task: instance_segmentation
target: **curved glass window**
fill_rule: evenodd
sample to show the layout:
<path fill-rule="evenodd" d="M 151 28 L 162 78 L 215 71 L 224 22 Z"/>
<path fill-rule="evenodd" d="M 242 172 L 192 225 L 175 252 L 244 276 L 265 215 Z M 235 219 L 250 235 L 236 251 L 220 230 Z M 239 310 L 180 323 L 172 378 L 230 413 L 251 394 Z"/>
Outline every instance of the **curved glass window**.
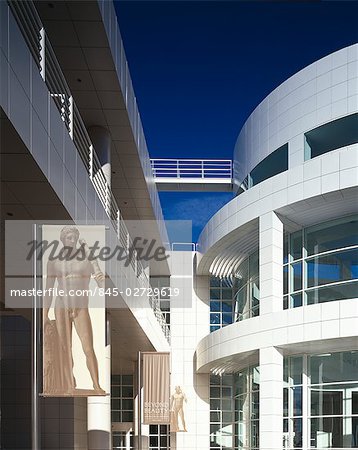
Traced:
<path fill-rule="evenodd" d="M 317 303 L 339 300 L 356 298 L 358 290 L 358 215 L 344 218 L 324 223 L 285 236 L 283 273 L 284 285 L 284 309 Z"/>
<path fill-rule="evenodd" d="M 284 402 L 283 406 L 284 420 L 284 449 L 325 449 L 358 448 L 358 351 L 348 351 L 344 352 L 288 357 L 284 359 Z M 304 404 L 308 404 L 305 410 Z M 306 448 L 304 441 L 308 443 Z"/>
<path fill-rule="evenodd" d="M 235 322 L 259 315 L 259 298 L 260 294 L 259 289 L 259 254 L 257 250 L 242 262 L 234 275 L 234 286 L 233 290 L 234 296 L 234 302 L 233 321 Z"/>
<path fill-rule="evenodd" d="M 288 144 L 285 144 L 273 152 L 269 155 L 256 166 L 250 173 L 248 179 L 248 187 L 251 187 L 255 185 L 284 171 L 288 170 Z"/>
<path fill-rule="evenodd" d="M 283 401 L 283 414 L 284 418 L 283 425 L 284 434 L 283 439 L 283 448 L 302 448 L 303 415 L 303 365 L 302 356 L 297 357 L 284 358 L 284 378 Z"/>
<path fill-rule="evenodd" d="M 358 142 L 358 114 L 353 114 L 348 116 L 338 119 L 318 127 L 306 133 L 305 134 L 305 160 L 310 159 L 339 148 L 351 145 Z"/>
<path fill-rule="evenodd" d="M 215 331 L 232 323 L 253 317 L 259 316 L 259 299 L 260 295 L 259 286 L 259 252 L 256 251 L 243 260 L 232 276 L 222 279 L 215 277 L 210 277 L 210 332 Z"/>
<path fill-rule="evenodd" d="M 237 450 L 246 449 L 254 450 L 259 448 L 259 394 L 260 378 L 259 367 L 249 367 L 237 373 L 228 375 L 210 375 L 210 450 L 219 449 L 233 449 Z"/>
<path fill-rule="evenodd" d="M 210 282 L 210 333 L 232 323 L 233 321 L 233 299 L 232 286 L 230 280 L 225 279 L 221 279 L 217 277 L 211 277 Z"/>
<path fill-rule="evenodd" d="M 288 142 L 271 153 L 252 169 L 250 173 L 245 177 L 240 186 L 238 191 L 238 195 L 243 192 L 267 179 L 272 177 L 287 170 L 288 170 Z"/>

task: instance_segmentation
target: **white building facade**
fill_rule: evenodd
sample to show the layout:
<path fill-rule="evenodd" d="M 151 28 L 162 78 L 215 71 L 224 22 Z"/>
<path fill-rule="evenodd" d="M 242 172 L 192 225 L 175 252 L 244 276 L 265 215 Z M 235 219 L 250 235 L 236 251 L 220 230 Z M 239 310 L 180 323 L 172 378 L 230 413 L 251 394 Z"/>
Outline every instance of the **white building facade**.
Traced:
<path fill-rule="evenodd" d="M 35 361 L 36 336 L 41 327 L 32 310 L 5 307 L 4 275 L 1 271 L 1 448 L 5 450 L 170 450 L 253 450 L 358 448 L 358 45 L 352 45 L 311 64 L 278 87 L 251 114 L 240 133 L 234 152 L 233 188 L 237 196 L 217 212 L 206 225 L 193 252 L 181 252 L 167 264 L 142 264 L 135 256 L 128 267 L 110 260 L 106 269 L 111 285 L 119 289 L 148 287 L 184 289 L 180 299 L 123 297 L 121 309 L 110 301 L 106 306 L 108 380 L 112 394 L 105 398 L 40 398 Z M 166 245 L 168 238 L 113 4 L 106 0 L 83 2 L 66 0 L 54 2 L 0 2 L 1 40 L 0 64 L 1 160 L 1 231 L 5 220 L 62 221 L 104 224 L 110 245 L 129 245 L 133 236 L 129 221 L 151 221 L 150 235 Z M 179 385 L 186 396 L 184 411 L 187 431 L 173 432 L 168 425 L 143 425 L 139 414 L 141 386 L 138 377 L 140 352 L 171 352 L 171 391 Z M 1 249 L 7 239 L 2 232 Z"/>
<path fill-rule="evenodd" d="M 234 153 L 234 174 L 238 195 L 214 215 L 200 235 L 198 274 L 210 274 L 210 334 L 200 341 L 196 349 L 196 369 L 199 373 L 210 372 L 210 448 L 261 449 L 357 448 L 357 382 L 358 370 L 357 247 L 358 115 L 357 44 L 331 54 L 300 71 L 273 91 L 251 114 L 240 133 Z"/>

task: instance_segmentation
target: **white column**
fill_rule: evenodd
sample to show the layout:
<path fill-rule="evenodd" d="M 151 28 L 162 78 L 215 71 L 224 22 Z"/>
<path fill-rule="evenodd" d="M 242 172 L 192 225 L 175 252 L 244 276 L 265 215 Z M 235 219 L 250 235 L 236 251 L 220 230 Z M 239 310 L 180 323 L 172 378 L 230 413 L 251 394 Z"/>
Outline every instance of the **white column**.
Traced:
<path fill-rule="evenodd" d="M 187 432 L 171 433 L 171 450 L 207 450 L 209 445 L 210 421 L 209 388 L 209 374 L 195 374 L 196 366 L 195 351 L 199 341 L 208 334 L 210 317 L 209 316 L 209 277 L 203 276 L 195 276 L 192 287 L 190 280 L 184 274 L 188 273 L 192 264 L 190 260 L 191 252 L 173 252 L 172 259 L 177 258 L 178 264 L 172 272 L 171 287 L 180 289 L 180 295 L 171 299 L 171 393 L 174 393 L 175 386 L 179 385 L 186 394 L 187 402 L 184 406 L 184 410 Z"/>
<path fill-rule="evenodd" d="M 260 450 L 277 450 L 282 449 L 283 441 L 283 357 L 280 351 L 273 347 L 260 349 L 259 359 L 260 357 Z"/>
<path fill-rule="evenodd" d="M 110 134 L 108 130 L 102 127 L 98 126 L 91 126 L 88 131 L 90 137 L 94 148 L 109 186 L 111 186 L 111 141 Z"/>
<path fill-rule="evenodd" d="M 111 395 L 104 396 L 88 397 L 87 404 L 87 417 L 88 439 L 88 450 L 112 450 L 111 425 Z M 111 351 L 109 343 L 105 349 L 106 367 L 105 376 L 101 382 L 101 387 L 107 392 L 111 392 Z M 107 323 L 107 333 L 110 333 L 110 327 Z"/>
<path fill-rule="evenodd" d="M 259 265 L 260 287 L 260 315 L 268 314 L 274 312 L 283 310 L 283 225 L 281 221 L 274 212 L 269 212 L 259 217 Z"/>

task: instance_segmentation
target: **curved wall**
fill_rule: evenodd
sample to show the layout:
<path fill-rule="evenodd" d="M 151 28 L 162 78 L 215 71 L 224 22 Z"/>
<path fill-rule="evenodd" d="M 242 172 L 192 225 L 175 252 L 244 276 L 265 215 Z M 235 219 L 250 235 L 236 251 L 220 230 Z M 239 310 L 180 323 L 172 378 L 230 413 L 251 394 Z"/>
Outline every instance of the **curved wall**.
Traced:
<path fill-rule="evenodd" d="M 210 274 L 215 260 L 218 273 L 224 265 L 232 250 L 237 256 L 239 251 L 234 243 L 240 240 L 242 243 L 240 247 L 247 254 L 257 246 L 258 234 L 257 229 L 257 219 L 266 213 L 272 211 L 276 211 L 288 225 L 293 222 L 293 226 L 307 226 L 322 222 L 341 216 L 351 214 L 357 211 L 358 159 L 358 143 L 325 154 L 305 162 L 257 185 L 233 199 L 219 210 L 206 225 L 199 238 L 198 247 L 200 254 L 198 261 L 198 274 Z M 244 243 L 251 234 L 252 230 L 257 230 L 247 249 Z"/>
<path fill-rule="evenodd" d="M 304 142 L 303 133 L 338 118 L 358 111 L 358 43 L 331 54 L 313 63 L 294 75 L 283 83 L 261 102 L 247 120 L 240 133 L 234 151 L 234 181 L 238 188 L 250 171 L 255 167 L 266 157 L 284 144 L 288 143 L 288 167 L 292 168 L 303 163 L 304 159 Z"/>
<path fill-rule="evenodd" d="M 334 448 L 333 442 L 351 443 L 354 433 L 326 429 L 321 418 L 312 420 L 308 415 L 312 404 L 306 370 L 300 371 L 305 384 L 301 389 L 306 409 L 298 420 L 293 414 L 288 420 L 284 410 L 284 368 L 289 355 L 302 355 L 307 367 L 308 356 L 317 353 L 322 357 L 335 352 L 350 352 L 354 355 L 358 350 L 358 329 L 357 298 L 341 300 L 335 291 L 326 303 L 306 304 L 284 310 L 284 256 L 284 236 L 310 226 L 358 213 L 358 142 L 355 123 L 358 109 L 358 44 L 334 53 L 300 71 L 272 92 L 253 112 L 240 133 L 235 150 L 235 182 L 238 188 L 251 171 L 247 189 L 219 210 L 211 219 L 201 233 L 198 244 L 197 275 L 212 275 L 219 278 L 230 276 L 248 254 L 259 249 L 259 315 L 255 317 L 242 317 L 242 321 L 230 324 L 223 320 L 219 325 L 223 327 L 205 336 L 197 345 L 195 357 L 197 373 L 211 373 L 215 376 L 238 372 L 249 366 L 257 366 L 260 376 L 259 392 L 255 400 L 259 408 L 259 432 L 239 436 L 237 448 L 246 448 L 252 450 L 276 450 L 284 448 Z M 305 234 L 301 234 L 301 251 L 299 264 L 302 268 L 300 290 L 307 290 L 305 269 L 308 258 Z M 273 163 L 268 168 L 266 157 L 285 144 L 288 152 L 288 164 Z M 349 282 L 356 279 L 355 258 L 350 266 L 335 260 L 330 264 L 344 273 L 337 283 L 346 283 L 347 271 L 351 266 Z M 286 267 L 290 277 L 295 280 L 298 259 L 294 258 Z M 215 295 L 209 299 L 214 319 L 218 304 Z M 231 307 L 233 313 L 238 313 L 240 304 L 233 297 Z M 214 430 L 226 430 L 224 424 L 210 423 Z M 333 121 L 337 121 L 306 135 L 308 131 Z M 313 431 L 316 441 L 312 443 L 311 425 L 316 427 Z M 217 387 L 212 386 L 213 402 Z M 292 292 L 299 292 L 294 281 Z M 261 162 L 260 167 L 252 174 L 252 170 Z M 324 439 L 327 445 L 316 446 Z M 352 426 L 348 413 L 346 423 Z"/>

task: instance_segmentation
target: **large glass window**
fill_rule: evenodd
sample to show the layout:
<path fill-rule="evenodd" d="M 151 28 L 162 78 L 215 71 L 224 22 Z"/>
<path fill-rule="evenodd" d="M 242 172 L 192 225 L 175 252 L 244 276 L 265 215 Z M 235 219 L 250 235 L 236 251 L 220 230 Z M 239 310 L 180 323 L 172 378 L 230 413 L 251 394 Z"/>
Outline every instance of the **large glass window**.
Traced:
<path fill-rule="evenodd" d="M 216 375 L 210 375 L 210 450 L 218 449 L 225 450 L 239 450 L 248 449 L 253 450 L 259 448 L 259 392 L 260 376 L 258 367 L 248 367 L 242 371 L 234 374 L 220 376 Z"/>
<path fill-rule="evenodd" d="M 214 331 L 229 324 L 259 315 L 259 298 L 260 294 L 259 287 L 259 252 L 257 251 L 246 257 L 230 277 L 221 279 L 216 277 L 211 277 L 210 284 L 210 332 Z"/>
<path fill-rule="evenodd" d="M 149 450 L 170 450 L 170 429 L 169 425 L 149 425 Z"/>
<path fill-rule="evenodd" d="M 233 323 L 233 292 L 231 280 L 225 278 L 221 279 L 217 277 L 211 277 L 210 282 L 210 333 L 225 326 Z"/>
<path fill-rule="evenodd" d="M 284 426 L 283 449 L 325 449 L 358 448 L 358 351 L 348 351 L 346 352 L 330 353 L 306 356 L 293 356 L 284 358 L 284 381 L 283 404 Z"/>
<path fill-rule="evenodd" d="M 224 375 L 220 376 L 216 375 L 210 375 L 210 449 L 232 450 L 233 446 L 233 422 L 234 410 L 233 387 L 233 375 Z"/>
<path fill-rule="evenodd" d="M 303 384 L 303 379 L 302 375 L 303 371 L 303 360 L 301 356 L 297 357 L 284 358 L 284 378 L 283 401 L 283 414 L 284 418 L 283 425 L 284 434 L 283 441 L 283 445 L 284 449 L 302 449 L 303 441 Z"/>
<path fill-rule="evenodd" d="M 251 367 L 235 375 L 234 381 L 235 385 L 234 396 L 235 394 L 235 438 L 234 449 L 249 449 L 251 450 L 259 448 L 259 396 L 260 376 L 259 367 Z"/>
<path fill-rule="evenodd" d="M 136 447 L 134 447 L 133 436 L 133 432 L 125 433 L 127 432 L 121 431 L 113 431 L 112 434 L 112 446 L 113 450 L 132 450 Z"/>
<path fill-rule="evenodd" d="M 356 298 L 358 290 L 358 216 L 351 216 L 304 229 L 286 236 L 284 246 L 283 285 L 284 293 L 284 309 L 336 300 Z"/>
<path fill-rule="evenodd" d="M 112 375 L 111 388 L 111 404 L 112 422 L 133 422 L 133 403 L 134 399 L 133 386 L 133 375 Z"/>
<path fill-rule="evenodd" d="M 250 173 L 248 177 L 248 186 L 249 188 L 269 178 L 287 170 L 288 170 L 288 144 L 285 144 L 273 152 L 269 155 L 256 166 Z"/>
<path fill-rule="evenodd" d="M 305 134 L 305 159 L 307 160 L 339 148 L 351 145 L 358 142 L 358 114 L 353 114 L 336 120 L 316 128 L 306 133 Z"/>
<path fill-rule="evenodd" d="M 234 320 L 235 322 L 259 315 L 259 253 L 256 251 L 243 261 L 238 268 L 234 276 Z"/>
<path fill-rule="evenodd" d="M 309 357 L 309 365 L 310 375 L 309 388 L 310 448 L 358 448 L 358 351 L 350 352 L 329 353 Z"/>

